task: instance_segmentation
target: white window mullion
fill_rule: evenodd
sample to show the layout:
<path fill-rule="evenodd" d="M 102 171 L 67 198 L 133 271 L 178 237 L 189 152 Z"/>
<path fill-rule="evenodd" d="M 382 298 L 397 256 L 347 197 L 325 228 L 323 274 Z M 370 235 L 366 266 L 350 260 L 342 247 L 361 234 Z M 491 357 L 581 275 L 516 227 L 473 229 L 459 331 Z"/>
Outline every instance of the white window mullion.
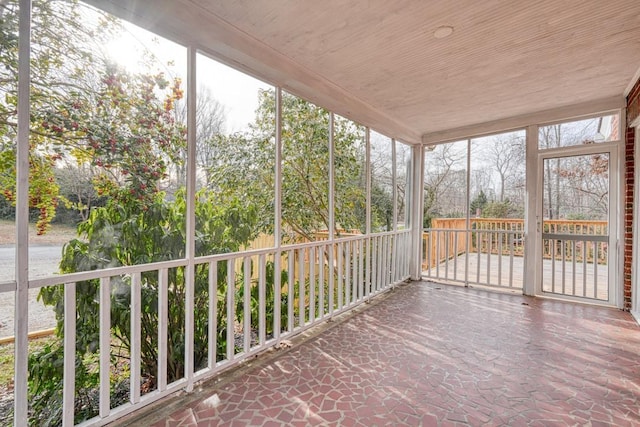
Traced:
<path fill-rule="evenodd" d="M 18 47 L 19 51 L 18 68 L 18 89 L 16 181 L 17 192 L 16 199 L 16 237 L 15 274 L 16 286 L 14 316 L 15 321 L 14 334 L 15 338 L 14 361 L 14 426 L 20 426 L 27 425 L 28 419 L 28 320 L 29 316 L 28 289 L 28 266 L 29 252 L 28 248 L 29 176 L 29 141 L 30 111 L 30 77 L 31 73 L 30 60 L 31 38 L 31 0 L 20 0 L 19 7 L 19 30 Z"/>
<path fill-rule="evenodd" d="M 196 49 L 190 45 L 187 50 L 187 130 L 187 154 L 186 225 L 186 254 L 187 262 L 185 275 L 185 375 L 187 382 L 186 388 L 189 392 L 193 390 L 194 372 L 194 365 L 195 285 L 195 200 L 196 178 L 196 140 L 197 136 L 196 119 L 197 100 L 196 65 Z"/>

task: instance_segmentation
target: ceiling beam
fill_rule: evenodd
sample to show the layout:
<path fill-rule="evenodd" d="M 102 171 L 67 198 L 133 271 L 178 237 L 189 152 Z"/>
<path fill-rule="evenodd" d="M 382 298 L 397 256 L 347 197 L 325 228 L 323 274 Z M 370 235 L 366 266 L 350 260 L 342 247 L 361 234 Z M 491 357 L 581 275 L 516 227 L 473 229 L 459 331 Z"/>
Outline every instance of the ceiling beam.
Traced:
<path fill-rule="evenodd" d="M 423 144 L 430 145 L 445 142 L 454 141 L 522 129 L 531 124 L 544 124 L 574 118 L 580 118 L 581 116 L 594 115 L 619 110 L 625 106 L 625 102 L 624 97 L 619 96 L 604 99 L 532 113 L 464 127 L 431 133 L 423 135 L 422 140 Z"/>

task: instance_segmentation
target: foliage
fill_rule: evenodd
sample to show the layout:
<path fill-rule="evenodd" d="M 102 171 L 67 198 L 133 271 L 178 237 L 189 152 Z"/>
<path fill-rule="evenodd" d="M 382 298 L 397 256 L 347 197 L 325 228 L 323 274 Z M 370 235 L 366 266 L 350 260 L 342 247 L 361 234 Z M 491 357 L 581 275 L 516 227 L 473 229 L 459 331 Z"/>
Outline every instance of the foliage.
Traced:
<path fill-rule="evenodd" d="M 251 329 L 257 331 L 259 328 L 259 321 L 260 317 L 259 308 L 260 303 L 259 286 L 259 278 L 253 278 L 253 273 L 250 285 L 250 313 L 244 313 L 244 284 L 240 284 L 237 291 L 235 312 L 239 317 L 238 322 L 246 315 L 250 315 L 251 323 Z M 265 331 L 267 336 L 273 336 L 274 330 L 275 285 L 275 265 L 271 260 L 265 263 Z M 286 270 L 280 271 L 280 282 L 282 286 L 288 282 L 288 274 Z M 288 294 L 284 291 L 281 295 L 280 306 L 286 308 L 288 303 Z M 288 317 L 286 310 L 281 310 L 281 325 L 286 325 Z"/>
<path fill-rule="evenodd" d="M 64 120 L 75 124 L 71 132 L 66 129 L 44 129 L 41 125 L 41 117 L 48 111 L 55 111 L 60 103 L 68 99 L 69 94 L 76 93 L 78 97 L 94 92 L 88 72 L 95 67 L 94 62 L 101 63 L 93 53 L 95 46 L 110 36 L 116 27 L 113 20 L 101 14 L 99 21 L 101 31 L 97 32 L 83 18 L 80 4 L 76 1 L 51 1 L 37 0 L 33 2 L 32 24 L 30 94 L 31 118 L 29 144 L 29 173 L 30 177 L 29 206 L 39 210 L 38 233 L 45 233 L 53 216 L 58 202 L 59 187 L 53 173 L 55 166 L 61 155 L 60 144 L 66 141 L 81 138 L 81 124 L 68 117 Z M 15 203 L 16 179 L 15 161 L 16 154 L 18 56 L 18 0 L 9 0 L 0 3 L 0 65 L 0 121 L 0 192 L 8 202 Z"/>
<path fill-rule="evenodd" d="M 180 79 L 166 79 L 163 73 L 131 75 L 113 64 L 101 53 L 101 47 L 119 28 L 118 22 L 107 14 L 87 11 L 87 7 L 76 1 L 40 1 L 33 2 L 33 23 L 29 171 L 30 175 L 29 206 L 39 210 L 38 231 L 41 235 L 46 232 L 61 200 L 69 207 L 85 212 L 90 205 L 61 197 L 59 184 L 54 173 L 60 162 L 92 170 L 87 179 L 92 179 L 98 192 L 122 200 L 149 201 L 158 189 L 159 181 L 165 177 L 167 159 L 175 160 L 184 140 L 184 127 L 176 125 L 173 109 L 182 96 Z M 18 2 L 14 0 L 2 3 L 0 11 L 0 61 L 4 66 L 0 70 L 0 191 L 6 200 L 15 204 L 16 181 L 16 151 Z"/>
<path fill-rule="evenodd" d="M 292 241 L 300 237 L 312 240 L 315 231 L 329 228 L 328 196 L 329 182 L 329 112 L 295 96 L 283 92 L 282 156 L 283 160 L 282 197 L 282 217 L 285 230 Z M 259 92 L 259 106 L 250 132 L 231 135 L 218 135 L 210 141 L 218 154 L 217 162 L 212 163 L 208 174 L 212 179 L 206 184 L 227 196 L 236 195 L 259 207 L 259 212 L 273 212 L 275 150 L 275 98 L 273 90 L 264 90 Z M 336 223 L 340 228 L 364 230 L 364 129 L 347 120 L 336 120 L 334 130 L 335 162 Z M 261 218 L 262 232 L 273 232 L 273 216 Z"/>
<path fill-rule="evenodd" d="M 510 202 L 508 199 L 502 202 L 488 202 L 482 211 L 482 218 L 507 218 L 511 217 L 511 213 L 512 207 Z"/>
<path fill-rule="evenodd" d="M 470 206 L 470 214 L 473 216 L 478 213 L 482 214 L 488 202 L 488 200 L 483 190 L 481 190 L 479 194 L 471 201 Z"/>
<path fill-rule="evenodd" d="M 186 204 L 181 193 L 174 202 L 166 202 L 160 194 L 142 210 L 131 209 L 111 201 L 104 207 L 92 210 L 88 220 L 78 226 L 80 238 L 70 241 L 64 248 L 61 272 L 67 273 L 154 262 L 185 257 Z M 254 238 L 256 213 L 237 202 L 222 206 L 216 203 L 215 194 L 203 190 L 198 193 L 196 207 L 196 255 L 235 252 Z M 97 373 L 90 370 L 85 361 L 89 355 L 95 354 L 99 344 L 99 281 L 77 282 L 77 298 L 76 385 L 79 395 L 83 392 L 88 393 L 97 385 Z M 167 375 L 170 382 L 184 376 L 185 308 L 185 268 L 169 269 L 168 280 L 169 297 L 168 360 Z M 141 351 L 142 375 L 148 379 L 157 375 L 158 280 L 158 274 L 154 272 L 141 274 L 141 324 L 143 337 Z M 54 346 L 32 356 L 30 366 L 30 391 L 34 397 L 34 406 L 43 405 L 62 391 L 58 378 L 61 373 L 59 364 L 61 347 Z M 131 276 L 115 276 L 110 282 L 112 333 L 128 351 L 131 345 L 130 315 L 131 289 Z M 206 265 L 199 265 L 195 272 L 195 367 L 203 367 L 207 361 L 208 338 L 208 270 Z M 226 263 L 219 263 L 217 288 L 218 296 L 218 355 L 226 352 Z M 45 304 L 54 305 L 58 323 L 57 334 L 63 336 L 63 286 L 42 289 L 40 296 Z"/>

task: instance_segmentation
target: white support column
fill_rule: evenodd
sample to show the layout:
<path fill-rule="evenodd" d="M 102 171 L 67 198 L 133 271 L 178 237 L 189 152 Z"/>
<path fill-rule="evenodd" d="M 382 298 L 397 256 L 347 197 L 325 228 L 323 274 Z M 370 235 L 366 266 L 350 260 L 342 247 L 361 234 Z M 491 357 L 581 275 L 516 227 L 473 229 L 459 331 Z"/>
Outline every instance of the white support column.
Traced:
<path fill-rule="evenodd" d="M 412 213 L 411 232 L 410 258 L 409 263 L 409 273 L 412 280 L 420 280 L 422 271 L 421 270 L 422 231 L 423 209 L 424 173 L 424 147 L 421 145 L 415 145 L 413 149 L 411 167 L 411 173 L 413 177 L 412 194 L 412 205 L 410 208 Z"/>
<path fill-rule="evenodd" d="M 281 248 L 282 228 L 282 89 L 279 87 L 275 89 L 275 187 L 274 202 L 275 206 L 274 219 L 274 244 L 276 248 Z"/>
<path fill-rule="evenodd" d="M 542 221 L 538 206 L 539 195 L 538 158 L 538 125 L 527 126 L 526 133 L 526 189 L 525 212 L 525 243 L 524 274 L 523 293 L 526 295 L 535 295 L 541 292 L 540 273 L 538 258 L 538 247 L 539 235 L 538 230 Z"/>
<path fill-rule="evenodd" d="M 371 203 L 372 181 L 371 152 L 370 128 L 365 128 L 365 158 L 366 166 L 365 170 L 366 176 L 366 218 L 365 225 L 367 238 L 362 243 L 362 247 L 359 248 L 359 277 L 358 281 L 359 291 L 358 298 L 362 298 L 369 293 L 365 291 L 370 287 L 372 267 L 371 252 L 372 245 L 370 235 L 372 231 L 372 212 Z M 366 256 L 362 253 L 366 251 Z M 354 281 L 354 286 L 357 284 Z"/>
<path fill-rule="evenodd" d="M 280 343 L 281 319 L 281 313 L 282 309 L 281 304 L 281 285 L 282 255 L 280 250 L 282 243 L 282 92 L 280 87 L 275 89 L 275 160 L 274 171 L 275 175 L 274 202 L 275 206 L 274 219 L 274 246 L 279 249 L 274 255 L 274 314 L 274 323 L 273 328 L 275 341 Z M 287 273 L 292 276 L 294 272 L 291 270 Z"/>
<path fill-rule="evenodd" d="M 329 252 L 325 254 L 328 261 L 328 273 L 327 282 L 328 280 L 329 293 L 328 297 L 329 305 L 328 313 L 332 315 L 333 309 L 333 293 L 335 284 L 333 271 L 334 265 L 335 244 L 334 242 L 336 233 L 335 206 L 335 132 L 335 117 L 333 112 L 330 112 L 329 121 L 329 201 L 328 205 L 329 209 L 329 234 L 328 238 L 330 243 L 327 247 Z M 320 271 L 324 273 L 324 257 L 321 251 L 322 258 L 319 259 Z M 322 303 L 320 317 L 323 317 L 324 300 Z M 320 290 L 324 290 L 324 284 L 322 280 L 320 283 Z"/>
<path fill-rule="evenodd" d="M 467 142 L 466 185 L 465 210 L 466 211 L 465 222 L 466 231 L 465 246 L 465 275 L 464 280 L 465 288 L 469 286 L 469 263 L 472 235 L 470 214 L 470 196 L 471 174 L 471 139 L 468 139 Z"/>
<path fill-rule="evenodd" d="M 328 240 L 333 242 L 335 234 L 335 163 L 334 130 L 334 122 L 335 118 L 333 112 L 329 112 L 329 139 L 328 143 L 329 147 L 329 186 L 328 208 L 329 210 L 328 215 L 329 221 L 328 234 L 329 232 Z"/>
<path fill-rule="evenodd" d="M 396 150 L 397 144 L 395 139 L 391 139 L 392 149 L 392 189 L 393 207 L 392 230 L 397 232 L 398 205 L 397 200 L 397 154 Z"/>
<path fill-rule="evenodd" d="M 186 391 L 193 391 L 194 365 L 194 311 L 195 289 L 195 218 L 196 154 L 196 94 L 197 90 L 196 77 L 196 49 L 189 45 L 187 53 L 188 57 L 187 64 L 188 75 L 187 81 L 187 173 L 186 208 L 187 212 L 186 225 L 186 254 L 187 262 L 185 274 L 185 286 L 186 290 L 185 303 L 185 377 L 187 381 Z"/>
<path fill-rule="evenodd" d="M 14 426 L 25 426 L 28 422 L 28 389 L 27 385 L 28 371 L 28 260 L 29 256 L 28 243 L 29 154 L 30 106 L 30 76 L 31 0 L 20 0 L 19 7 L 19 36 L 18 89 L 18 116 L 16 172 L 17 203 L 16 208 L 16 233 L 15 278 L 17 284 L 15 296 L 14 320 L 15 324 L 14 332 L 15 340 L 14 367 Z"/>
<path fill-rule="evenodd" d="M 367 235 L 371 233 L 372 212 L 371 205 L 371 191 L 372 183 L 371 170 L 372 172 L 371 163 L 371 155 L 370 132 L 370 128 L 367 127 L 365 130 L 365 160 L 366 196 L 366 208 L 365 210 L 366 214 L 365 229 Z"/>

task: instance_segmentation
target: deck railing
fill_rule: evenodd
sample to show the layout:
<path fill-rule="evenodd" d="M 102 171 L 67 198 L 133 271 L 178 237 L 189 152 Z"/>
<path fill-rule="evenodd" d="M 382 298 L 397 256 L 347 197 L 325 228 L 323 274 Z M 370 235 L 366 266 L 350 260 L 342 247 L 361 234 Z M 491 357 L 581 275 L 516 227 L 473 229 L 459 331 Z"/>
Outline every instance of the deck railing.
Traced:
<path fill-rule="evenodd" d="M 63 426 L 74 425 L 76 365 L 76 297 L 80 289 L 76 284 L 88 281 L 99 282 L 99 347 L 95 353 L 99 372 L 99 414 L 81 425 L 103 425 L 180 389 L 191 390 L 195 381 L 209 378 L 274 345 L 340 313 L 350 309 L 409 277 L 410 231 L 399 231 L 304 243 L 286 246 L 199 257 L 190 261 L 186 259 L 76 273 L 29 281 L 29 289 L 62 285 L 64 289 L 64 327 Z M 111 305 L 114 282 L 126 286 L 130 297 L 130 350 L 126 356 L 130 369 L 128 403 L 117 405 L 112 395 L 113 381 L 111 377 L 113 332 L 111 328 Z M 185 371 L 179 379 L 172 379 L 166 372 L 172 357 L 168 345 L 169 335 L 177 332 L 170 327 L 169 301 L 175 302 L 175 277 L 183 277 L 186 296 L 180 301 L 186 317 L 184 324 Z M 144 380 L 141 368 L 141 348 L 151 342 L 157 342 L 157 372 L 145 373 L 154 377 L 154 387 L 140 387 Z M 155 331 L 142 330 L 143 297 L 148 298 L 151 289 L 157 302 L 157 327 Z M 203 274 L 209 279 L 202 296 L 195 291 L 194 277 Z M 194 336 L 194 322 L 207 323 L 205 336 Z M 205 343 L 206 354 L 195 361 L 194 350 L 196 343 Z M 198 304 L 205 302 L 205 318 L 195 318 L 197 300 Z M 14 283 L 0 286 L 0 292 L 16 290 Z M 21 313 L 15 313 L 16 322 L 28 322 Z M 268 265 L 273 266 L 274 273 L 268 281 Z M 158 284 L 155 288 L 146 285 L 149 279 Z M 217 342 L 223 338 L 227 342 L 222 346 Z M 27 399 L 26 395 L 14 399 Z"/>
<path fill-rule="evenodd" d="M 422 267 L 426 277 L 440 279 L 499 286 L 521 286 L 522 273 L 514 270 L 521 268 L 518 262 L 514 262 L 514 258 L 524 257 L 524 220 L 505 218 L 471 218 L 467 229 L 467 220 L 463 218 L 432 218 L 432 227 L 423 231 Z M 580 241 L 562 245 L 550 239 L 542 239 L 543 259 L 563 260 L 570 259 L 575 262 L 607 264 L 607 244 L 597 245 L 584 244 Z M 544 220 L 542 233 L 554 235 L 567 234 L 579 236 L 601 236 L 607 234 L 607 222 L 587 220 Z M 465 262 L 465 272 L 461 273 L 459 264 Z M 463 259 L 465 254 L 470 260 L 471 267 L 467 267 L 467 259 Z M 494 255 L 493 263 L 490 256 Z"/>

